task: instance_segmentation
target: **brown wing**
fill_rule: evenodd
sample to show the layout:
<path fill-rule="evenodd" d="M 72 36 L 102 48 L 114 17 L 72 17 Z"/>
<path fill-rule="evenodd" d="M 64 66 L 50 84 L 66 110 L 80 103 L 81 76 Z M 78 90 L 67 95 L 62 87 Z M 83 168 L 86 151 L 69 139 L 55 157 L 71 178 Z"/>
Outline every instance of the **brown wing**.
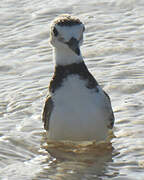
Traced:
<path fill-rule="evenodd" d="M 110 129 L 112 129 L 114 125 L 115 118 L 114 117 L 114 113 L 112 111 L 111 116 L 109 119 L 109 125 L 107 127 Z"/>
<path fill-rule="evenodd" d="M 49 124 L 51 113 L 53 109 L 53 102 L 51 96 L 48 96 L 46 100 L 43 112 L 42 117 L 42 121 L 44 122 L 44 126 L 45 130 L 48 130 L 49 128 Z"/>
<path fill-rule="evenodd" d="M 110 116 L 109 114 L 109 118 L 108 121 L 109 119 L 107 127 L 111 129 L 113 128 L 115 119 L 113 111 L 111 105 L 110 97 L 108 95 L 105 91 L 103 91 L 107 98 L 110 105 L 109 108 Z"/>

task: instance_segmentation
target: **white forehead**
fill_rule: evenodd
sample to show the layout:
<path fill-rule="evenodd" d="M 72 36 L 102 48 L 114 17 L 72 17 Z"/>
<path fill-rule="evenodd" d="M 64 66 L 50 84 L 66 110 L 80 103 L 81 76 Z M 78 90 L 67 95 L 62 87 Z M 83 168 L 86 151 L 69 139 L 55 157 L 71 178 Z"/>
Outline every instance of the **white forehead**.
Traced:
<path fill-rule="evenodd" d="M 79 25 L 69 26 L 61 26 L 57 25 L 55 26 L 57 30 L 60 35 L 61 36 L 67 41 L 71 39 L 71 37 L 75 37 L 73 38 L 79 39 L 81 36 L 83 32 L 84 25 L 82 24 L 77 24 Z"/>

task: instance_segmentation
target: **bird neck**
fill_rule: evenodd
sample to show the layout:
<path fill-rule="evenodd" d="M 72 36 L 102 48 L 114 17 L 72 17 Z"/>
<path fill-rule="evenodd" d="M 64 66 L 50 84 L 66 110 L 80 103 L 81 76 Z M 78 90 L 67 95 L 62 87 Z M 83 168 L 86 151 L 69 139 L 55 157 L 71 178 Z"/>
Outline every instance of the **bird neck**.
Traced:
<path fill-rule="evenodd" d="M 80 55 L 78 55 L 68 48 L 67 49 L 63 48 L 65 49 L 61 48 L 55 48 L 53 49 L 54 59 L 56 66 L 61 65 L 69 65 L 74 63 L 78 63 L 76 64 L 83 62 L 83 58 L 81 54 L 81 53 L 80 51 Z"/>

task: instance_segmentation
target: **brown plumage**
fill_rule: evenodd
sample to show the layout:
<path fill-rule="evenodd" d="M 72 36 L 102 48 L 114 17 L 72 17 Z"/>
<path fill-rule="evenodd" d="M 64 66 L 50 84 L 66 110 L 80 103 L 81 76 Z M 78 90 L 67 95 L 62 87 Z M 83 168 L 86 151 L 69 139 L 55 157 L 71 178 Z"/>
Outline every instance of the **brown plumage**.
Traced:
<path fill-rule="evenodd" d="M 77 18 L 73 16 L 71 16 L 67 14 L 64 14 L 58 17 L 53 21 L 52 25 L 56 25 L 56 24 L 60 26 L 70 26 L 82 24 L 82 22 Z"/>
<path fill-rule="evenodd" d="M 49 128 L 49 122 L 50 118 L 53 108 L 53 102 L 51 96 L 48 96 L 46 100 L 43 112 L 42 117 L 42 121 L 44 122 L 44 126 L 45 130 L 48 130 Z"/>

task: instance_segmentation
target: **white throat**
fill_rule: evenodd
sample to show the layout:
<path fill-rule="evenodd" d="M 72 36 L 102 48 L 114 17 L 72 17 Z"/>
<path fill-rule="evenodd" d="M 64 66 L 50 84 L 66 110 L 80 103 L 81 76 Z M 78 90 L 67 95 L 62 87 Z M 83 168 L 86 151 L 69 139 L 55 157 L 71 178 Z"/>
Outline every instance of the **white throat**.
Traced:
<path fill-rule="evenodd" d="M 83 61 L 83 56 L 82 58 L 81 52 L 79 56 L 70 49 L 68 48 L 53 48 L 54 58 L 55 64 L 58 65 L 68 65 L 74 63 L 79 63 Z"/>

